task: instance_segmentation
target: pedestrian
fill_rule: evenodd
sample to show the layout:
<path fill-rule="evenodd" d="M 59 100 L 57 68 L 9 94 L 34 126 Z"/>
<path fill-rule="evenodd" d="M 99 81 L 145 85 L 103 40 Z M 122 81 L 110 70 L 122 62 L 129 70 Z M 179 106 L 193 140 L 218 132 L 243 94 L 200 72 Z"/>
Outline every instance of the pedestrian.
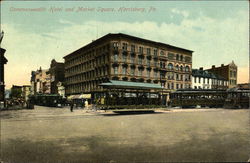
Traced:
<path fill-rule="evenodd" d="M 73 111 L 74 104 L 73 101 L 71 101 L 70 105 L 70 109 L 72 113 Z"/>

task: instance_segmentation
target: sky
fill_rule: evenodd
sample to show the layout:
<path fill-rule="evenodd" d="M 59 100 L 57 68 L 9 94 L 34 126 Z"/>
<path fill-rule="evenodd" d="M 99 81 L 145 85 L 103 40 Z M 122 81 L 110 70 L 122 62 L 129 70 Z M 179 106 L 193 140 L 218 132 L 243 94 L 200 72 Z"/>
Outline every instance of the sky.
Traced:
<path fill-rule="evenodd" d="M 165 43 L 194 51 L 193 56 L 193 68 L 198 68 L 200 67 L 209 68 L 213 65 L 229 64 L 233 60 L 238 67 L 238 83 L 245 83 L 249 81 L 249 1 L 211 1 L 191 0 L 189 1 L 108 1 L 103 2 L 99 1 L 32 1 L 1 1 L 1 28 L 4 32 L 4 36 L 1 47 L 6 49 L 5 55 L 8 60 L 5 71 L 5 83 L 7 89 L 14 85 L 21 85 L 30 84 L 31 71 L 41 68 L 48 69 L 52 59 L 63 62 L 63 57 L 96 39 L 110 33 L 123 33 L 151 40 Z"/>

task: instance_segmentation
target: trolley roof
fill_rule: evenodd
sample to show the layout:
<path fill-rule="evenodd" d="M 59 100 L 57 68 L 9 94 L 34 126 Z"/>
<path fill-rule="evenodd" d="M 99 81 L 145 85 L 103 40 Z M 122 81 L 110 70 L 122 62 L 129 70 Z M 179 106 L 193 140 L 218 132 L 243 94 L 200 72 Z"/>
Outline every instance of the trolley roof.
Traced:
<path fill-rule="evenodd" d="M 121 88 L 125 89 L 123 88 L 138 89 L 165 89 L 160 86 L 162 85 L 149 83 L 136 82 L 122 81 L 110 80 L 109 82 L 100 84 L 100 86 L 102 86 L 112 88 Z"/>

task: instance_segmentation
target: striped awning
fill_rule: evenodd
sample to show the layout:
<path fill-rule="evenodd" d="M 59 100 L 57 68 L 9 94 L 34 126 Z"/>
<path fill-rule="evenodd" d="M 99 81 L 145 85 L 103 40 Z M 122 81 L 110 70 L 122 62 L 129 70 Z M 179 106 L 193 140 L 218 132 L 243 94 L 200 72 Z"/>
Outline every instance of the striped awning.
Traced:
<path fill-rule="evenodd" d="M 78 97 L 81 99 L 91 99 L 91 94 L 82 94 Z"/>
<path fill-rule="evenodd" d="M 71 95 L 67 97 L 68 100 L 77 99 L 91 99 L 91 94 L 79 94 L 77 95 Z"/>

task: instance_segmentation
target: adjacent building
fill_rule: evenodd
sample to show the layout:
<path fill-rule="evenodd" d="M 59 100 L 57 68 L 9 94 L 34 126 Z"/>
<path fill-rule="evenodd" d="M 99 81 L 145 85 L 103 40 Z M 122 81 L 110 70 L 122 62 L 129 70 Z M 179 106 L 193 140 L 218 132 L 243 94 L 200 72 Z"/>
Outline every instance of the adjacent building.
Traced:
<path fill-rule="evenodd" d="M 227 89 L 228 87 L 228 80 L 218 75 L 216 75 L 206 70 L 203 70 L 202 66 L 201 68 L 197 69 L 193 69 L 192 72 L 192 88 L 195 89 Z"/>
<path fill-rule="evenodd" d="M 4 54 L 6 50 L 2 48 L 0 48 L 0 102 L 2 102 L 2 104 L 5 100 L 5 87 L 4 72 L 4 65 L 9 61 L 5 58 Z"/>
<path fill-rule="evenodd" d="M 221 64 L 221 66 L 216 68 L 214 64 L 211 69 L 207 69 L 207 71 L 219 76 L 223 78 L 224 79 L 228 80 L 229 84 L 228 83 L 228 88 L 233 88 L 237 86 L 237 67 L 233 60 L 231 63 L 227 65 Z"/>
<path fill-rule="evenodd" d="M 0 47 L 0 107 L 2 108 L 5 102 L 5 87 L 4 72 L 4 65 L 7 64 L 8 61 L 4 55 L 6 51 L 6 50 Z M 0 34 L 0 44 L 1 44 L 4 34 L 2 31 Z"/>
<path fill-rule="evenodd" d="M 49 70 L 49 71 L 46 73 L 50 75 L 50 93 L 53 94 L 57 94 L 59 93 L 57 85 L 60 82 L 64 82 L 64 63 L 57 62 L 54 58 L 51 62 Z"/>
<path fill-rule="evenodd" d="M 51 90 L 51 86 L 50 81 L 51 80 L 50 75 L 46 69 L 44 71 L 40 66 L 40 69 L 36 71 L 32 71 L 31 74 L 31 94 L 33 94 L 33 95 L 37 93 L 50 94 Z"/>
<path fill-rule="evenodd" d="M 99 85 L 102 83 L 110 80 L 114 80 L 149 83 L 159 84 L 167 90 L 170 91 L 182 88 L 191 88 L 192 56 L 193 51 L 163 43 L 119 33 L 117 34 L 108 34 L 71 53 L 64 57 L 65 61 L 65 80 L 66 88 L 65 92 L 67 96 L 77 94 L 96 94 L 102 92 L 103 88 Z"/>
<path fill-rule="evenodd" d="M 20 98 L 21 100 L 22 96 L 22 86 L 14 85 L 12 85 L 11 90 L 10 96 L 12 99 L 16 99 Z"/>
<path fill-rule="evenodd" d="M 23 85 L 22 88 L 22 98 L 26 101 L 28 101 L 29 97 L 29 96 L 31 93 L 31 86 L 29 85 Z"/>

